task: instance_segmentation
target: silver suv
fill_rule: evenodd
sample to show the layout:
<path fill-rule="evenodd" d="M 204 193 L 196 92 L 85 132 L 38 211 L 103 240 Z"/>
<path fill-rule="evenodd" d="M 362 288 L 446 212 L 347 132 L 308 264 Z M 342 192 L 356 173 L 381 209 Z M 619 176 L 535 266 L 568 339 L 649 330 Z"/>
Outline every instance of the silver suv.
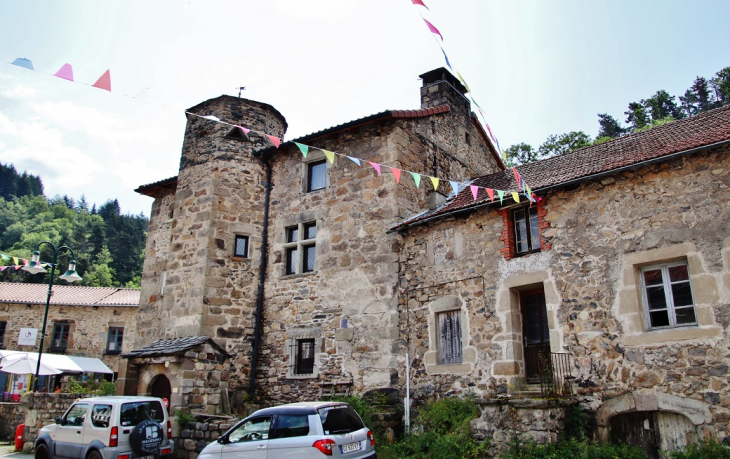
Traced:
<path fill-rule="evenodd" d="M 78 399 L 63 415 L 56 418 L 55 423 L 42 428 L 35 442 L 35 459 L 158 459 L 172 455 L 174 447 L 171 438 L 171 422 L 161 399 L 153 397 L 121 396 Z"/>
<path fill-rule="evenodd" d="M 363 423 L 357 412 L 346 403 L 332 402 L 302 402 L 268 408 L 257 411 L 220 436 L 217 441 L 206 446 L 201 452 L 198 459 L 322 459 L 326 456 L 351 459 L 376 459 L 373 434 Z"/>

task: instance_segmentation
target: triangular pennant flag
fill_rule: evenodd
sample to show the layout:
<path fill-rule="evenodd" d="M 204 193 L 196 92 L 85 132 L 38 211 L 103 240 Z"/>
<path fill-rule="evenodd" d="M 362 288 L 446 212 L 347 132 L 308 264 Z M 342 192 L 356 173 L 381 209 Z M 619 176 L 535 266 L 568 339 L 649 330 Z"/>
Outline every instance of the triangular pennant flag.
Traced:
<path fill-rule="evenodd" d="M 60 78 L 66 79 L 70 81 L 74 81 L 73 78 L 73 73 L 72 68 L 70 64 L 67 63 L 63 65 L 60 70 L 53 75 Z"/>
<path fill-rule="evenodd" d="M 91 86 L 106 90 L 111 92 L 110 71 L 108 70 Z"/>
<path fill-rule="evenodd" d="M 434 190 L 436 190 L 438 189 L 439 181 L 440 181 L 438 178 L 434 177 L 430 177 L 433 187 Z"/>
<path fill-rule="evenodd" d="M 446 63 L 449 68 L 453 70 L 453 68 L 452 68 L 447 55 L 446 54 L 443 48 L 441 48 L 443 55 L 445 59 Z"/>
<path fill-rule="evenodd" d="M 22 268 L 22 265 L 18 265 L 14 266 L 14 268 L 16 271 Z"/>
<path fill-rule="evenodd" d="M 0 266 L 0 272 L 1 272 L 8 268 L 7 266 Z"/>
<path fill-rule="evenodd" d="M 353 162 L 359 166 L 361 166 L 361 164 L 360 159 L 348 156 L 346 157 L 351 160 Z"/>
<path fill-rule="evenodd" d="M 454 194 L 457 194 L 459 190 L 459 183 L 454 181 L 449 181 L 451 187 Z"/>
<path fill-rule="evenodd" d="M 4 254 L 0 254 L 0 257 L 4 260 L 10 260 L 10 257 L 8 255 Z"/>
<path fill-rule="evenodd" d="M 309 146 L 295 142 L 294 142 L 300 150 L 304 157 L 306 158 L 308 153 Z"/>
<path fill-rule="evenodd" d="M 142 89 L 134 96 L 131 97 L 134 98 L 147 101 L 152 101 L 154 98 L 149 87 L 146 87 Z"/>
<path fill-rule="evenodd" d="M 456 72 L 460 80 L 464 85 L 467 91 L 468 92 L 470 93 L 471 92 L 468 86 L 468 85 L 464 79 L 458 71 Z"/>
<path fill-rule="evenodd" d="M 473 103 L 480 109 L 481 109 L 480 105 L 478 104 L 474 98 L 470 96 L 470 97 Z M 484 116 L 483 112 L 482 115 L 483 116 Z"/>
<path fill-rule="evenodd" d="M 23 265 L 26 266 L 30 265 L 29 264 L 29 261 L 27 259 L 23 259 L 21 260 Z"/>
<path fill-rule="evenodd" d="M 497 193 L 500 200 L 500 204 L 502 204 L 504 195 L 504 191 L 500 190 L 497 190 Z"/>
<path fill-rule="evenodd" d="M 443 41 L 443 37 L 436 27 L 427 20 L 424 17 L 423 19 L 424 21 L 428 27 L 431 32 L 440 36 L 442 41 Z"/>
<path fill-rule="evenodd" d="M 470 185 L 470 187 L 474 200 L 477 200 L 479 189 L 479 187 L 478 186 Z"/>
<path fill-rule="evenodd" d="M 494 201 L 494 190 L 489 188 L 486 188 L 486 191 L 491 201 Z"/>
<path fill-rule="evenodd" d="M 333 152 L 325 150 L 323 150 L 324 153 L 327 158 L 330 162 L 332 165 L 334 162 L 335 155 Z"/>
<path fill-rule="evenodd" d="M 12 63 L 12 65 L 14 65 L 26 68 L 32 70 L 34 70 L 32 63 L 29 59 L 21 58 L 16 58 Z"/>
<path fill-rule="evenodd" d="M 266 137 L 274 144 L 275 148 L 278 148 L 281 142 L 281 139 L 277 137 L 266 134 Z"/>
<path fill-rule="evenodd" d="M 209 115 L 205 116 L 201 116 L 202 118 L 216 122 L 220 122 L 221 120 L 217 117 L 212 115 Z"/>
<path fill-rule="evenodd" d="M 491 130 L 489 125 L 485 121 L 485 124 L 489 133 L 490 137 L 496 142 L 496 140 Z M 484 116 L 483 114 L 482 112 L 482 116 Z"/>
<path fill-rule="evenodd" d="M 14 265 L 18 265 L 18 258 L 16 257 L 12 257 L 13 266 Z"/>
<path fill-rule="evenodd" d="M 422 0 L 412 0 L 412 3 L 415 5 L 420 5 L 428 9 L 428 7 L 424 4 Z"/>
<path fill-rule="evenodd" d="M 513 172 L 513 175 L 518 185 L 520 184 L 520 175 L 517 171 L 516 167 L 514 167 L 512 168 Z"/>
<path fill-rule="evenodd" d="M 515 192 L 511 192 L 511 195 L 514 201 L 518 203 L 520 202 L 519 197 L 519 195 Z"/>
<path fill-rule="evenodd" d="M 408 171 L 412 176 L 417 188 L 419 188 L 420 185 L 421 175 L 417 173 Z"/>
<path fill-rule="evenodd" d="M 389 167 L 395 177 L 397 183 L 401 182 L 400 181 L 401 174 L 401 170 L 396 168 L 390 167 Z"/>
<path fill-rule="evenodd" d="M 381 175 L 381 165 L 377 163 L 371 162 L 367 162 L 377 171 L 378 175 Z"/>
<path fill-rule="evenodd" d="M 247 134 L 251 131 L 250 130 L 242 126 L 238 125 L 234 125 L 234 127 L 236 127 L 242 130 L 245 135 L 249 135 Z"/>

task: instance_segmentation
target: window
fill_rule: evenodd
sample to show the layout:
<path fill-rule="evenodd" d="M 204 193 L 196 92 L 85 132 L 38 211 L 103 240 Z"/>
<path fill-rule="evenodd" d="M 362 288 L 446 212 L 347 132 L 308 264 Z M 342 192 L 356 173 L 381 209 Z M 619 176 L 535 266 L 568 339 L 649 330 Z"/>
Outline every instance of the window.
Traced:
<path fill-rule="evenodd" d="M 62 425 L 82 426 L 83 425 L 88 408 L 88 404 L 75 404 L 68 410 L 64 416 L 62 421 Z"/>
<path fill-rule="evenodd" d="M 462 363 L 462 337 L 460 319 L 460 310 L 442 312 L 437 314 L 439 335 L 439 364 Z"/>
<path fill-rule="evenodd" d="M 108 428 L 112 410 L 112 405 L 102 404 L 104 405 L 94 405 L 92 409 L 92 426 L 100 428 Z"/>
<path fill-rule="evenodd" d="M 248 258 L 249 242 L 249 237 L 244 235 L 235 235 L 234 254 L 235 257 L 239 257 Z"/>
<path fill-rule="evenodd" d="M 122 352 L 123 335 L 124 329 L 121 327 L 109 327 L 106 354 L 118 354 Z"/>
<path fill-rule="evenodd" d="M 540 240 L 539 225 L 537 207 L 531 205 L 530 207 L 514 210 L 513 216 L 514 224 L 515 252 L 518 254 L 531 252 L 540 250 Z"/>
<path fill-rule="evenodd" d="M 310 222 L 287 228 L 286 232 L 287 236 L 286 255 L 286 268 L 285 273 L 288 275 L 314 271 L 315 254 L 316 222 Z"/>
<path fill-rule="evenodd" d="M 274 428 L 269 439 L 299 437 L 308 435 L 310 431 L 309 422 L 309 417 L 305 414 L 301 415 L 289 414 L 281 414 L 276 417 Z"/>
<path fill-rule="evenodd" d="M 4 321 L 0 321 L 0 349 L 4 348 L 4 341 L 6 330 L 7 324 L 8 323 Z"/>
<path fill-rule="evenodd" d="M 232 443 L 239 442 L 246 442 L 251 441 L 266 440 L 269 438 L 269 434 L 272 418 L 270 415 L 265 417 L 259 417 L 250 419 L 232 430 L 227 436 L 227 440 Z"/>
<path fill-rule="evenodd" d="M 687 262 L 680 262 L 646 267 L 641 269 L 641 279 L 646 321 L 648 329 L 671 328 L 697 324 L 692 290 L 690 282 L 688 266 Z"/>
<path fill-rule="evenodd" d="M 315 341 L 312 337 L 307 339 L 298 339 L 295 344 L 296 348 L 294 367 L 294 374 L 299 375 L 309 375 L 314 373 L 314 367 Z"/>
<path fill-rule="evenodd" d="M 320 160 L 322 161 L 312 162 L 307 165 L 307 192 L 310 192 L 326 188 L 326 160 Z"/>
<path fill-rule="evenodd" d="M 70 328 L 70 324 L 66 323 L 55 323 L 54 326 L 51 345 L 51 348 L 57 350 L 64 350 L 68 347 L 68 343 Z"/>

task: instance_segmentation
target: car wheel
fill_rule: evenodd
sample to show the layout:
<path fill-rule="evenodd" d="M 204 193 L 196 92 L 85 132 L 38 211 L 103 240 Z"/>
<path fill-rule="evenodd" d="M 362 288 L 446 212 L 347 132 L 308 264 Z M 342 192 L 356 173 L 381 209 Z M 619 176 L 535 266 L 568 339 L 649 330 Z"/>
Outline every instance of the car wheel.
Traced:
<path fill-rule="evenodd" d="M 88 454 L 87 459 L 103 459 L 103 457 L 99 451 L 95 450 L 93 450 Z"/>
<path fill-rule="evenodd" d="M 41 443 L 36 446 L 35 457 L 35 459 L 48 459 L 49 457 L 49 452 L 48 447 L 43 443 Z"/>
<path fill-rule="evenodd" d="M 146 420 L 136 425 L 129 436 L 129 443 L 133 451 L 141 455 L 157 454 L 160 445 L 163 439 L 163 430 L 160 424 L 152 420 Z"/>

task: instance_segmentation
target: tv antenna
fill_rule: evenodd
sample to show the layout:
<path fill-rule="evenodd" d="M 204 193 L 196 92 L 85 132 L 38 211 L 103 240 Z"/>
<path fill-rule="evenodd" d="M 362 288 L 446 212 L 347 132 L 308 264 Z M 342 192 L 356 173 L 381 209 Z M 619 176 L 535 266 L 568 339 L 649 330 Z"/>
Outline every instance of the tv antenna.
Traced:
<path fill-rule="evenodd" d="M 235 88 L 239 90 L 238 97 L 241 98 L 241 95 L 242 91 L 246 89 L 246 87 L 237 87 L 239 88 Z"/>

